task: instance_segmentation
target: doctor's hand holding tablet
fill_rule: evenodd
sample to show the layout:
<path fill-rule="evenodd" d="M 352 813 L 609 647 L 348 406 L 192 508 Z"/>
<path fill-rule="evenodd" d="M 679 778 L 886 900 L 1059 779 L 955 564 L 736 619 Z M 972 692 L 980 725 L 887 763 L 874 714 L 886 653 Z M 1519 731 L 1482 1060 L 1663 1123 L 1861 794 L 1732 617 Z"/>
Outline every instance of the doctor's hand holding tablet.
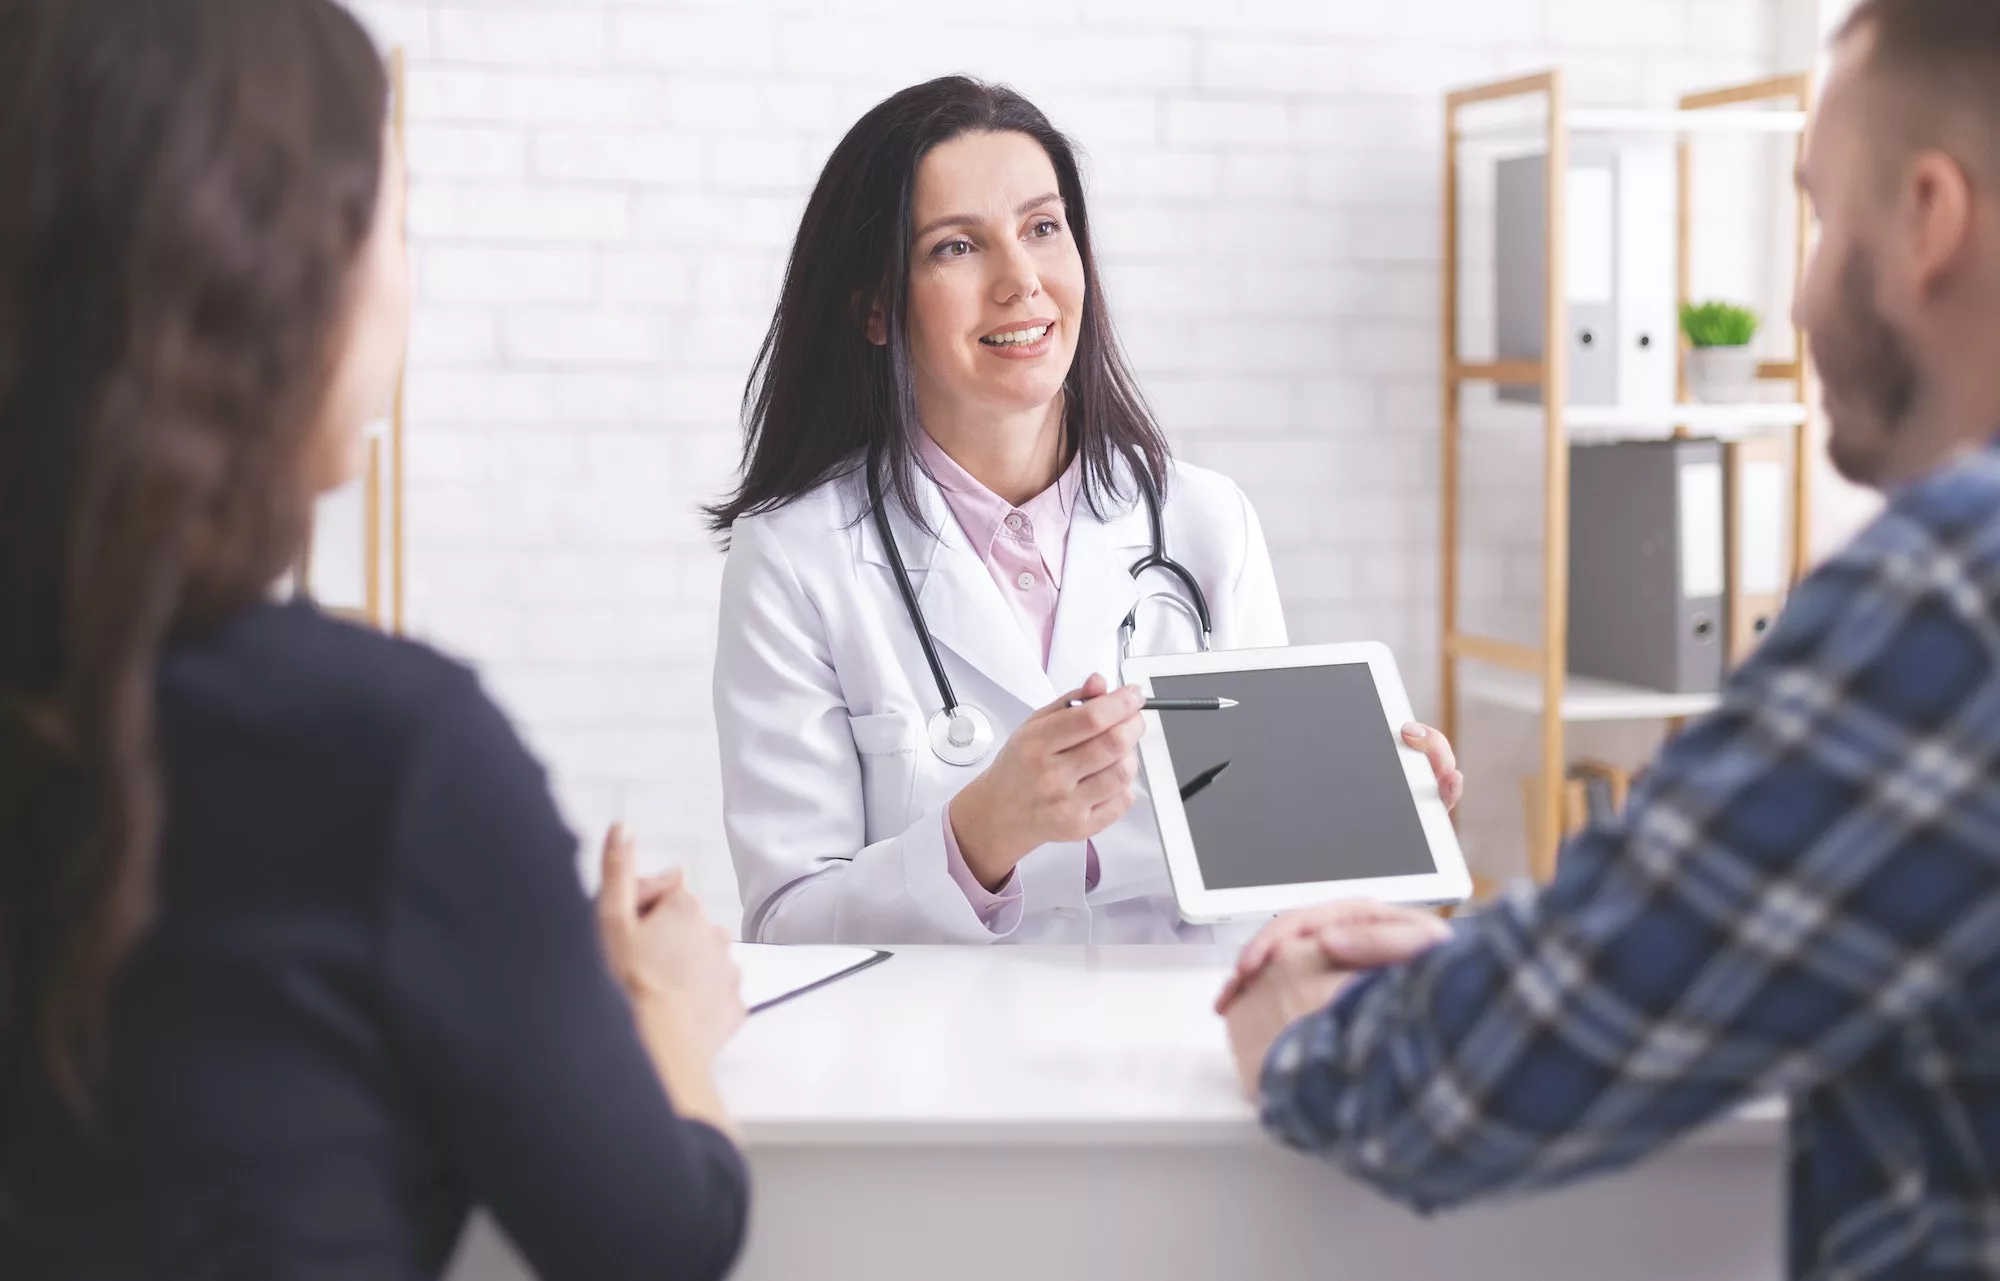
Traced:
<path fill-rule="evenodd" d="M 728 542 L 714 683 L 726 830 L 744 902 L 746 940 L 795 943 L 1198 942 L 1351 879 L 1382 895 L 1450 899 L 1463 872 L 1437 835 L 1459 784 L 1447 744 L 1432 730 L 1421 751 L 1396 736 L 1410 717 L 1391 663 L 1348 655 L 1349 680 L 1322 671 L 1222 673 L 1245 654 L 1293 655 L 1258 515 L 1232 480 L 1174 460 L 1118 347 L 1100 281 L 1075 151 L 1039 110 L 1011 90 L 950 76 L 902 91 L 870 110 L 836 147 L 807 203 L 777 308 L 750 381 L 741 485 L 709 514 Z M 1229 711 L 1142 711 L 1141 697 L 1236 697 L 1235 684 L 1258 687 Z M 1346 873 L 1324 848 L 1351 831 L 1384 843 Z M 1162 655 L 1219 663 L 1172 690 Z M 1235 861 L 1223 852 L 1264 838 L 1311 845 Z M 1276 797 L 1281 821 L 1257 819 Z"/>

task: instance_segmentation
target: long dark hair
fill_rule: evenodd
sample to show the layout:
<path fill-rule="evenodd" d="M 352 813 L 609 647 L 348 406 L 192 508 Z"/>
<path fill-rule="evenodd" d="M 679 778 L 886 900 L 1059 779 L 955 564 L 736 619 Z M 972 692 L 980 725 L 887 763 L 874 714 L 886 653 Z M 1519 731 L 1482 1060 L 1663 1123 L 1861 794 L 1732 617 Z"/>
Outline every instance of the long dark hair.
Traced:
<path fill-rule="evenodd" d="M 875 469 L 907 512 L 921 521 L 914 442 L 919 423 L 906 322 L 914 187 L 920 162 L 935 147 L 969 132 L 1019 132 L 1042 146 L 1055 170 L 1085 273 L 1087 292 L 1074 360 L 1064 386 L 1065 438 L 1084 460 L 1084 495 L 1093 512 L 1104 515 L 1104 498 L 1132 499 L 1117 463 L 1121 458 L 1166 489 L 1169 448 L 1120 351 L 1098 274 L 1075 148 L 1038 108 L 1010 88 L 950 75 L 903 90 L 866 112 L 834 149 L 808 202 L 787 268 L 781 298 L 745 389 L 742 482 L 728 499 L 705 509 L 713 532 L 726 533 L 739 518 L 785 505 L 860 462 Z M 869 343 L 865 323 L 878 298 L 886 317 L 887 344 Z"/>
<path fill-rule="evenodd" d="M 0 5 L 0 1065 L 38 1065 L 74 1109 L 85 1110 L 104 1049 L 104 1006 L 119 966 L 151 922 L 162 800 L 154 743 L 157 657 L 168 641 L 213 625 L 266 594 L 303 547 L 311 512 L 309 461 L 356 262 L 372 225 L 382 170 L 387 77 L 366 32 L 331 0 L 5 0 Z M 23 1177 L 0 1114 L 0 1193 Z"/>

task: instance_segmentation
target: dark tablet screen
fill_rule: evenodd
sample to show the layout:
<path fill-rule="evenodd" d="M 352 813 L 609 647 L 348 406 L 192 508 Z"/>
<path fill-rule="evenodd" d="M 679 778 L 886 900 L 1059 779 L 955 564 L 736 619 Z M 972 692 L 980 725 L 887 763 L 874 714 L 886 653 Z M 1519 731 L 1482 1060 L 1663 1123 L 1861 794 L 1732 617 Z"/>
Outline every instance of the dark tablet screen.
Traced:
<path fill-rule="evenodd" d="M 1204 884 L 1219 889 L 1432 874 L 1437 871 L 1400 761 L 1395 733 L 1386 723 L 1372 673 L 1366 662 L 1152 678 L 1155 697 L 1228 697 L 1240 705 L 1220 712 L 1160 712 Z"/>

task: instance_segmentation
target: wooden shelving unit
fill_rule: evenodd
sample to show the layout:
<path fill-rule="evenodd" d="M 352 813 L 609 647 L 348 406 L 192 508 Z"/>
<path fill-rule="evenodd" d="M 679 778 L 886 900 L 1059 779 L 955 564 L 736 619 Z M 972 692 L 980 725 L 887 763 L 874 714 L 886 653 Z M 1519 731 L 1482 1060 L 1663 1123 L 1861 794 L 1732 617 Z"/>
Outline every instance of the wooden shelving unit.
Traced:
<path fill-rule="evenodd" d="M 1457 741 L 1461 696 L 1539 717 L 1538 785 L 1531 819 L 1530 867 L 1539 880 L 1553 875 L 1563 797 L 1567 722 L 1678 718 L 1701 714 L 1716 705 L 1718 696 L 1669 694 L 1570 676 L 1567 667 L 1569 543 L 1569 445 L 1581 441 L 1699 437 L 1729 440 L 1789 431 L 1792 484 L 1789 582 L 1802 576 L 1810 515 L 1810 371 L 1802 334 L 1789 361 L 1761 364 L 1760 378 L 1791 385 L 1786 401 L 1739 405 L 1569 406 L 1566 350 L 1569 322 L 1564 275 L 1566 185 L 1571 139 L 1581 134 L 1619 145 L 1677 145 L 1678 302 L 1689 301 L 1693 141 L 1704 135 L 1792 135 L 1802 140 L 1812 92 L 1809 75 L 1785 76 L 1682 98 L 1678 110 L 1571 109 L 1561 71 L 1549 72 L 1450 92 L 1445 111 L 1442 349 L 1441 668 L 1442 729 Z M 1540 388 L 1544 418 L 1544 600 L 1538 646 L 1528 646 L 1466 632 L 1459 623 L 1462 391 L 1479 382 Z M 1466 144 L 1537 145 L 1546 151 L 1545 294 L 1548 301 L 1542 360 L 1465 361 L 1460 353 L 1460 175 Z M 1516 113 L 1497 121 L 1466 121 L 1468 111 L 1544 102 L 1545 115 L 1524 123 Z M 1740 568 L 1733 556 L 1726 568 L 1725 593 L 1732 619 L 1741 608 Z M 1798 196 L 1798 268 L 1803 273 L 1810 214 L 1802 194 Z M 1677 341 L 1679 400 L 1687 400 L 1684 346 Z M 1464 662 L 1481 665 L 1461 674 Z"/>

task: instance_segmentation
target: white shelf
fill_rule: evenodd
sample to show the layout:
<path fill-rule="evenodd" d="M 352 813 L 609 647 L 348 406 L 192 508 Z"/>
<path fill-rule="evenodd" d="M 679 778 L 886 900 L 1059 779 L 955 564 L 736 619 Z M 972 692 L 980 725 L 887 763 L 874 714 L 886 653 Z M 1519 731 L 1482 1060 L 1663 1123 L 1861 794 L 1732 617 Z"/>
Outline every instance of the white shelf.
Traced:
<path fill-rule="evenodd" d="M 1569 405 L 1565 409 L 1565 422 L 1570 438 L 1579 442 L 1665 438 L 1682 426 L 1694 435 L 1723 439 L 1735 439 L 1799 426 L 1807 421 L 1807 407 L 1801 403 L 1769 403 L 1632 406 Z"/>
<path fill-rule="evenodd" d="M 1720 704 L 1719 694 L 1675 694 L 1573 675 L 1566 681 L 1560 717 L 1567 722 L 1667 719 L 1705 714 Z M 1538 715 L 1544 703 L 1540 677 L 1507 669 L 1483 667 L 1466 669 L 1460 684 L 1465 696 L 1493 705 Z"/>
<path fill-rule="evenodd" d="M 1755 109 L 1649 110 L 1644 109 L 1584 108 L 1567 113 L 1571 134 L 1582 133 L 1759 134 L 1802 134 L 1807 122 L 1807 112 L 1793 110 Z"/>
<path fill-rule="evenodd" d="M 1578 108 L 1565 113 L 1569 134 L 1573 137 L 1600 135 L 1670 139 L 1694 135 L 1794 135 L 1804 132 L 1808 114 L 1799 111 L 1759 109 L 1658 110 L 1611 108 Z M 1462 125 L 1459 136 L 1466 141 L 1512 143 L 1536 143 L 1545 141 L 1547 132 L 1546 116 L 1504 117 Z"/>
<path fill-rule="evenodd" d="M 1565 428 L 1570 441 L 1583 444 L 1666 439 L 1673 436 L 1677 427 L 1685 426 L 1691 436 L 1728 441 L 1767 435 L 1803 424 L 1808 418 L 1806 406 L 1795 403 L 1758 403 L 1737 405 L 1587 406 L 1570 405 L 1565 408 Z M 1543 417 L 1540 406 L 1522 402 L 1494 400 L 1467 411 L 1463 429 L 1469 434 L 1523 431 L 1531 424 L 1538 431 Z"/>

